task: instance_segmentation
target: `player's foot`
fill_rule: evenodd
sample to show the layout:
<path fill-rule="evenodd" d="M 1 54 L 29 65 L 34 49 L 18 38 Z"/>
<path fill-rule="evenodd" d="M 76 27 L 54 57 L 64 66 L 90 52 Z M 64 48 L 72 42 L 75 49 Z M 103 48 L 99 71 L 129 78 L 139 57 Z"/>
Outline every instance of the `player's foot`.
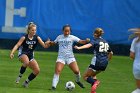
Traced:
<path fill-rule="evenodd" d="M 52 91 L 56 90 L 56 88 L 52 86 L 53 87 L 48 90 L 54 90 Z"/>
<path fill-rule="evenodd" d="M 85 88 L 83 84 L 79 81 L 80 82 L 75 81 L 81 88 Z"/>
<path fill-rule="evenodd" d="M 28 82 L 26 81 L 23 82 L 23 87 L 26 88 L 28 88 Z"/>
<path fill-rule="evenodd" d="M 91 91 L 91 93 L 97 93 L 95 91 Z"/>
<path fill-rule="evenodd" d="M 95 91 L 96 89 L 100 83 L 99 79 L 98 81 L 97 79 L 92 86 L 91 89 L 91 93 L 97 93 Z"/>
<path fill-rule="evenodd" d="M 19 82 L 21 78 L 22 77 L 18 77 L 15 82 L 17 84 L 19 84 Z"/>
<path fill-rule="evenodd" d="M 133 93 L 140 93 L 140 89 L 137 89 L 132 92 Z"/>

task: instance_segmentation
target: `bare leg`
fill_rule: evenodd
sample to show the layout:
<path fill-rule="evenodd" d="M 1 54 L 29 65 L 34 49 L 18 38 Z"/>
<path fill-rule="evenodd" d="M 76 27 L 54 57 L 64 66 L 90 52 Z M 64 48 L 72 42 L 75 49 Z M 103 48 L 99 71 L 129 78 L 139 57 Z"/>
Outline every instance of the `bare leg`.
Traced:
<path fill-rule="evenodd" d="M 80 81 L 80 77 L 81 77 L 79 68 L 77 64 L 77 62 L 73 62 L 69 64 L 70 69 L 73 71 L 76 76 L 76 83 L 82 88 L 86 88 L 84 86 Z"/>
<path fill-rule="evenodd" d="M 64 67 L 64 64 L 60 62 L 57 62 L 55 68 L 55 72 L 52 83 L 52 89 L 54 90 L 56 87 L 59 81 L 59 76 Z"/>

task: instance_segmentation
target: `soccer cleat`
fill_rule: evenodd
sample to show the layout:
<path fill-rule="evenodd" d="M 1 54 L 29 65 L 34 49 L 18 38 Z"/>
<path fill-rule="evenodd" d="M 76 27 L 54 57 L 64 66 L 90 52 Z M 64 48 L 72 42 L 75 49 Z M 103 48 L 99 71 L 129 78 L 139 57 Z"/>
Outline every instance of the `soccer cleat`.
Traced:
<path fill-rule="evenodd" d="M 98 81 L 97 79 L 92 86 L 91 89 L 91 93 L 97 93 L 95 91 L 96 89 L 100 83 L 99 79 Z"/>
<path fill-rule="evenodd" d="M 15 82 L 17 84 L 19 84 L 19 82 L 21 78 L 22 77 L 18 77 Z"/>
<path fill-rule="evenodd" d="M 91 91 L 91 93 L 97 93 L 95 91 Z"/>
<path fill-rule="evenodd" d="M 52 91 L 56 90 L 56 88 L 52 86 L 53 87 L 48 90 L 54 90 Z"/>
<path fill-rule="evenodd" d="M 24 88 L 28 88 L 28 82 L 26 81 L 24 81 L 23 86 Z"/>
<path fill-rule="evenodd" d="M 79 81 L 80 82 L 75 81 L 81 88 L 85 88 L 83 84 Z"/>

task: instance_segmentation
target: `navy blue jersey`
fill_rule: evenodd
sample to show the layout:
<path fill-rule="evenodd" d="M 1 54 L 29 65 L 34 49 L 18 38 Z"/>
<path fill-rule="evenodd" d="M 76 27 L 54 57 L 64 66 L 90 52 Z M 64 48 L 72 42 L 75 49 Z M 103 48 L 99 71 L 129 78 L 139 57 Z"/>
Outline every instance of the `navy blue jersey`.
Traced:
<path fill-rule="evenodd" d="M 35 35 L 34 35 L 32 40 L 31 41 L 28 37 L 28 34 L 26 34 L 25 37 L 25 39 L 22 44 L 20 48 L 18 49 L 23 53 L 27 53 L 25 54 L 33 53 L 33 52 L 35 49 L 38 43 L 38 41 L 37 37 L 39 36 Z"/>
<path fill-rule="evenodd" d="M 111 52 L 111 50 L 107 42 L 107 41 L 100 37 L 101 38 L 94 38 L 93 41 L 89 42 L 93 45 L 94 54 L 96 57 L 97 62 L 101 62 L 108 61 L 108 52 Z"/>

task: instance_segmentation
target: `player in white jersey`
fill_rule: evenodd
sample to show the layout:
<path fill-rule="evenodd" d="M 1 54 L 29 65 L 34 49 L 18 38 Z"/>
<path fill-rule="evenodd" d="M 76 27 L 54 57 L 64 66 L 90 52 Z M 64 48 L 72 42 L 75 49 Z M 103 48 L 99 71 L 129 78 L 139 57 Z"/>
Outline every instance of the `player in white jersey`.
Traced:
<path fill-rule="evenodd" d="M 130 36 L 135 36 L 135 37 L 132 42 L 130 50 L 130 58 L 132 58 L 134 60 L 133 65 L 133 71 L 134 77 L 136 81 L 136 83 L 137 89 L 132 92 L 133 93 L 140 93 L 140 28 L 135 28 L 137 29 L 130 29 L 130 30 L 134 31 L 134 34 Z"/>
<path fill-rule="evenodd" d="M 76 42 L 81 44 L 85 44 L 85 43 L 89 42 L 89 39 L 83 40 L 81 40 L 77 37 L 73 35 L 70 35 L 71 29 L 70 25 L 64 25 L 62 31 L 63 29 L 63 34 L 58 36 L 54 41 L 50 41 L 50 45 L 53 45 L 58 44 L 59 46 L 58 56 L 56 61 L 55 72 L 52 83 L 52 90 L 55 90 L 57 85 L 59 81 L 59 76 L 61 72 L 62 71 L 65 64 L 67 64 L 74 73 L 76 75 L 76 79 L 75 82 L 82 88 L 84 88 L 83 84 L 80 81 L 80 71 L 75 58 L 73 52 L 73 43 Z"/>

